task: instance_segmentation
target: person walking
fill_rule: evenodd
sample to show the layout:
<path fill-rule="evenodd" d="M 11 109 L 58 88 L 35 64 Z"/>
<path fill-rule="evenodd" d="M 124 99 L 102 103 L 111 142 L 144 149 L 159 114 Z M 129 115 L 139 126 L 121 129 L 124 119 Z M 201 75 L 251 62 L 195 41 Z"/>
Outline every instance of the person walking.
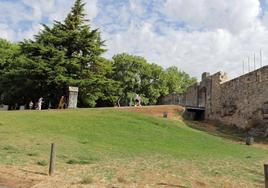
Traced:
<path fill-rule="evenodd" d="M 33 106 L 33 104 L 32 99 L 29 103 L 29 109 L 32 110 Z"/>
<path fill-rule="evenodd" d="M 61 98 L 59 102 L 58 109 L 64 109 L 65 105 L 65 97 L 63 96 L 61 96 Z"/>
<path fill-rule="evenodd" d="M 141 97 L 137 94 L 136 93 L 135 102 L 135 108 L 137 106 L 141 106 Z"/>
<path fill-rule="evenodd" d="M 43 97 L 40 97 L 38 101 L 38 103 L 37 110 L 41 110 L 42 109 Z"/>

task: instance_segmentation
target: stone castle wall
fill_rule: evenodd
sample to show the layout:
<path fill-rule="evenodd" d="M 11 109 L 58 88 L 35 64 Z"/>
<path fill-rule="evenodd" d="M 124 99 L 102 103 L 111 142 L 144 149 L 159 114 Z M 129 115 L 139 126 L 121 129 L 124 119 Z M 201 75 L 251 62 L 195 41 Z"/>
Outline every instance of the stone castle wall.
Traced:
<path fill-rule="evenodd" d="M 205 107 L 205 118 L 211 120 L 218 120 L 226 124 L 231 124 L 240 127 L 245 127 L 250 124 L 259 123 L 265 123 L 268 119 L 268 65 L 259 69 L 228 81 L 227 74 L 220 72 L 210 76 L 208 73 L 203 73 L 201 82 L 194 85 L 188 88 L 185 94 L 186 98 L 185 104 L 188 106 Z"/>
<path fill-rule="evenodd" d="M 185 104 L 185 95 L 183 94 L 177 93 L 173 93 L 175 94 L 170 94 L 164 97 L 160 100 L 159 104 L 166 105 L 181 105 Z"/>
<path fill-rule="evenodd" d="M 185 105 L 188 106 L 198 106 L 198 93 L 199 85 L 197 84 L 195 84 L 187 88 L 187 90 L 185 94 Z"/>

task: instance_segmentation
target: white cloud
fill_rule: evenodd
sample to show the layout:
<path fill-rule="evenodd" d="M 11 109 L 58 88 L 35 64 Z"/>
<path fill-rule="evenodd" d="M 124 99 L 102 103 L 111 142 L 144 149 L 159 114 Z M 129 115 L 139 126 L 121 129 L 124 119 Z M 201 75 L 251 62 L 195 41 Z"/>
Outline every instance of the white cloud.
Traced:
<path fill-rule="evenodd" d="M 31 20 L 34 18 L 30 16 L 26 9 L 18 4 L 7 1 L 0 1 L 0 23 L 10 24 L 8 25 L 16 24 L 20 21 L 27 20 Z"/>
<path fill-rule="evenodd" d="M 136 12 L 134 13 L 138 15 L 142 15 L 146 14 L 146 12 L 143 5 L 142 4 L 140 0 L 134 0 L 130 1 L 130 10 Z"/>
<path fill-rule="evenodd" d="M 221 70 L 229 73 L 233 77 L 242 74 L 242 60 L 249 56 L 251 57 L 251 70 L 253 67 L 253 52 L 262 49 L 264 57 L 264 64 L 268 64 L 268 58 L 265 56 L 268 52 L 268 13 L 265 12 L 263 18 L 259 17 L 263 13 L 258 0 L 153 0 L 149 1 L 137 0 L 113 1 L 115 0 L 85 0 L 88 17 L 93 21 L 93 26 L 100 27 L 109 51 L 104 55 L 110 59 L 116 53 L 126 52 L 146 57 L 149 61 L 162 65 L 166 67 L 174 65 L 199 78 L 202 72 L 208 71 L 213 73 Z M 73 0 L 20 0 L 12 3 L 8 1 L 0 1 L 0 36 L 14 41 L 32 37 L 40 28 L 40 23 L 45 17 L 50 23 L 54 20 L 63 20 L 66 16 L 74 2 Z M 21 28 L 21 22 L 29 22 L 27 28 Z M 260 58 L 256 56 L 257 62 Z"/>
<path fill-rule="evenodd" d="M 34 34 L 37 34 L 40 28 L 40 25 L 43 21 L 43 19 L 47 20 L 51 23 L 55 20 L 62 21 L 66 16 L 74 2 L 73 0 L 23 0 L 14 2 L 8 1 L 4 1 L 0 2 L 0 25 L 6 25 L 1 27 L 0 37 L 15 41 L 21 40 L 25 38 L 32 38 Z M 97 14 L 97 0 L 91 0 L 90 3 L 87 3 L 85 8 L 88 15 L 88 18 L 93 19 Z"/>
<path fill-rule="evenodd" d="M 230 77 L 233 77 L 242 74 L 242 60 L 249 56 L 250 56 L 251 66 L 251 71 L 253 68 L 253 52 L 259 53 L 259 49 L 262 49 L 264 54 L 268 54 L 268 31 L 262 27 L 252 30 L 245 31 L 238 35 L 235 35 L 228 31 L 223 29 L 212 30 L 204 32 L 198 31 L 189 32 L 181 30 L 175 30 L 171 28 L 165 28 L 165 32 L 163 35 L 159 35 L 154 32 L 151 25 L 146 23 L 142 25 L 138 25 L 132 24 L 128 30 L 120 33 L 117 33 L 109 38 L 108 43 L 110 50 L 107 56 L 110 57 L 114 54 L 124 52 L 135 53 L 133 54 L 144 56 L 151 61 L 162 65 L 166 67 L 169 66 L 174 65 L 199 78 L 202 72 L 208 71 L 214 73 L 221 70 L 229 73 Z M 264 64 L 267 64 L 267 59 L 264 55 Z M 258 53 L 255 60 L 259 61 Z M 257 62 L 257 67 L 260 64 Z"/>
<path fill-rule="evenodd" d="M 221 28 L 222 29 L 226 29 L 233 32 L 238 32 L 246 28 L 253 27 L 258 23 L 257 17 L 259 16 L 260 12 L 260 2 L 256 0 L 218 0 L 186 0 L 188 1 L 180 0 L 166 0 L 163 7 L 162 11 L 166 16 L 175 21 L 181 21 L 186 23 L 190 27 L 196 28 L 215 29 Z"/>
<path fill-rule="evenodd" d="M 39 31 L 43 29 L 43 26 L 39 24 L 32 24 L 30 28 L 24 31 L 18 30 L 17 34 L 16 32 L 16 37 L 20 39 L 33 39 L 35 35 L 37 35 Z"/>
<path fill-rule="evenodd" d="M 251 71 L 253 68 L 253 53 L 256 52 L 256 66 L 259 66 L 259 50 L 262 49 L 264 56 L 264 64 L 268 64 L 265 54 L 268 54 L 268 31 L 261 21 L 259 17 L 261 10 L 259 1 L 253 0 L 247 0 L 243 1 L 237 0 L 227 0 L 223 1 L 213 0 L 189 0 L 185 1 L 181 0 L 168 0 L 164 1 L 156 0 L 152 8 L 157 13 L 161 12 L 161 15 L 153 14 L 150 18 L 140 20 L 132 19 L 126 30 L 120 30 L 112 34 L 107 32 L 105 35 L 109 50 L 106 56 L 111 58 L 113 54 L 124 52 L 132 53 L 146 57 L 150 62 L 154 62 L 165 67 L 173 65 L 177 66 L 183 70 L 199 78 L 202 72 L 208 71 L 212 73 L 219 71 L 223 71 L 228 72 L 231 78 L 242 74 L 242 61 L 250 55 L 250 61 Z M 187 27 L 181 28 L 177 28 L 170 24 L 159 21 L 163 19 L 176 23 L 184 23 Z M 118 24 L 117 27 L 123 27 Z"/>
<path fill-rule="evenodd" d="M 8 40 L 12 40 L 14 36 L 14 31 L 10 28 L 9 27 L 9 26 L 5 24 L 1 24 L 0 22 L 0 37 Z"/>
<path fill-rule="evenodd" d="M 87 2 L 85 8 L 86 8 L 87 16 L 91 19 L 95 18 L 96 17 L 98 13 L 97 0 L 90 0 L 89 2 L 85 1 Z"/>

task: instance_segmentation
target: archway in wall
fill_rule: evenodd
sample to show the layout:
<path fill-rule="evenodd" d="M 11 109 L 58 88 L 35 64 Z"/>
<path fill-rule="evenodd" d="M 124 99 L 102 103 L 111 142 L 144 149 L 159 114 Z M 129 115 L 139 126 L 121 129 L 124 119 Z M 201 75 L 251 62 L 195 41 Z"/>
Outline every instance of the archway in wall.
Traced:
<path fill-rule="evenodd" d="M 199 90 L 198 101 L 198 107 L 200 107 L 205 108 L 206 106 L 206 96 L 207 96 L 206 92 L 206 88 L 204 87 L 203 87 Z"/>
<path fill-rule="evenodd" d="M 194 107 L 186 107 L 185 115 L 186 115 L 185 117 L 191 120 L 197 121 L 201 121 L 204 120 L 205 116 L 205 110 L 204 108 Z"/>

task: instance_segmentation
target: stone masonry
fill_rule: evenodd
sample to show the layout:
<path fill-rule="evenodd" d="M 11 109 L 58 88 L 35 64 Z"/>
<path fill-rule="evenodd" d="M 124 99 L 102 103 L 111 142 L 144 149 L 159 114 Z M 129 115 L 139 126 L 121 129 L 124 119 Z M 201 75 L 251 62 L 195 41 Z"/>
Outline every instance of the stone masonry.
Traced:
<path fill-rule="evenodd" d="M 255 126 L 268 123 L 268 66 L 266 66 L 231 80 L 228 80 L 226 73 L 221 72 L 211 75 L 208 73 L 202 73 L 202 79 L 200 82 L 189 87 L 184 95 L 185 106 L 200 107 L 205 108 L 205 119 L 212 120 L 216 120 L 229 125 L 234 125 L 245 129 L 248 126 Z"/>

